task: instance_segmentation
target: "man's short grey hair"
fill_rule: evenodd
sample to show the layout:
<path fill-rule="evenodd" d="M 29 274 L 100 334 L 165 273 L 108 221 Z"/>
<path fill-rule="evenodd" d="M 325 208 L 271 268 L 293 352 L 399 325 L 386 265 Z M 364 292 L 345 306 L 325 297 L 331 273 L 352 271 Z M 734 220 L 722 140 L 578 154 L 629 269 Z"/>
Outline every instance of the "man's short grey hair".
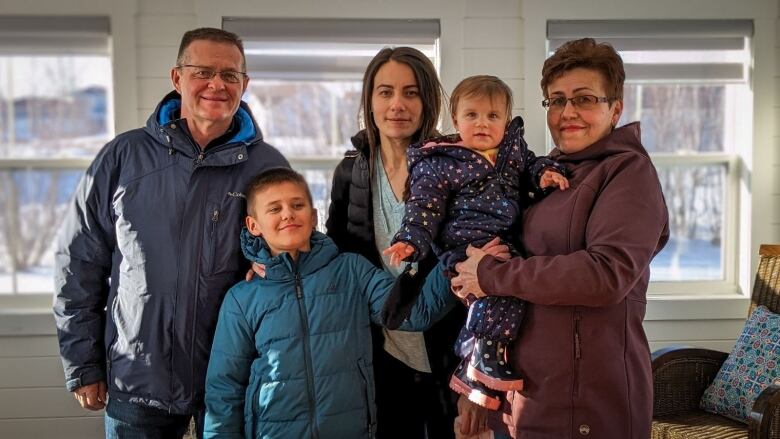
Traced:
<path fill-rule="evenodd" d="M 186 50 L 192 42 L 199 40 L 204 40 L 231 44 L 238 48 L 242 57 L 242 70 L 246 69 L 246 61 L 243 44 L 242 40 L 234 33 L 222 29 L 205 27 L 191 30 L 184 33 L 180 45 L 177 57 L 177 65 L 181 66 L 188 63 L 184 60 Z"/>

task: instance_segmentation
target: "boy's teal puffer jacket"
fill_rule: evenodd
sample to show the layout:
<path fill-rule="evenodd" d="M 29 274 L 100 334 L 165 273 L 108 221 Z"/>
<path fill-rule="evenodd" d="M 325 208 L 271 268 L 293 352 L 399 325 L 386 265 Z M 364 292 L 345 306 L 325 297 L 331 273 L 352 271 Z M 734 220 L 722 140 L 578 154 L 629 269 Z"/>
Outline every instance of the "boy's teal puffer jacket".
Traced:
<path fill-rule="evenodd" d="M 285 253 L 272 258 L 262 238 L 253 237 L 245 228 L 241 237 L 244 254 L 249 259 L 266 265 L 266 278 L 237 283 L 226 295 L 220 313 L 207 374 L 205 437 L 234 438 L 337 438 L 341 439 L 374 437 L 375 409 L 370 320 L 379 323 L 382 307 L 395 279 L 357 254 L 339 253 L 334 241 L 318 231 L 311 236 L 311 252 L 301 252 L 297 264 Z M 445 314 L 457 302 L 449 291 L 449 285 L 439 266 L 429 275 L 422 293 L 409 318 L 401 329 L 422 331 Z"/>

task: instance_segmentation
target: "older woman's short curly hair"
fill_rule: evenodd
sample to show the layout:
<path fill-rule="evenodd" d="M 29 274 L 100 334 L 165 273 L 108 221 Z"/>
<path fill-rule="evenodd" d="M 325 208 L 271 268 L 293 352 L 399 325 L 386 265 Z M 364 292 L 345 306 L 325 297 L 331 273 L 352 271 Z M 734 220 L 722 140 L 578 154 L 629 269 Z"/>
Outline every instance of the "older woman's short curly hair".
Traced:
<path fill-rule="evenodd" d="M 541 89 L 545 98 L 549 97 L 547 90 L 549 84 L 569 71 L 578 68 L 583 68 L 598 71 L 603 76 L 605 83 L 603 84 L 608 97 L 612 100 L 622 100 L 625 74 L 622 58 L 609 43 L 597 43 L 593 38 L 584 38 L 582 39 L 569 41 L 558 48 L 551 57 L 545 60 L 542 71 Z"/>

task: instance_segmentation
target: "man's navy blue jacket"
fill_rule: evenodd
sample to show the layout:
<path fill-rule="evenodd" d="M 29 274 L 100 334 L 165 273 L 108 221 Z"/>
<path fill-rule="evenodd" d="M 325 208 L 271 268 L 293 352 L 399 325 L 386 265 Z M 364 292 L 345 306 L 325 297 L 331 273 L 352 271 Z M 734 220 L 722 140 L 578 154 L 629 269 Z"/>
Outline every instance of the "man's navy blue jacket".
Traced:
<path fill-rule="evenodd" d="M 83 177 L 63 222 L 56 255 L 54 312 L 68 391 L 105 379 L 111 398 L 154 407 L 174 413 L 188 414 L 203 407 L 205 375 L 218 313 L 223 298 L 228 289 L 243 277 L 248 266 L 242 255 L 239 236 L 245 213 L 244 187 L 253 176 L 270 167 L 290 166 L 277 150 L 265 143 L 248 107 L 242 102 L 233 122 L 231 139 L 202 151 L 187 132 L 185 120 L 176 118 L 182 101 L 175 91 L 164 98 L 144 127 L 121 134 L 102 149 Z"/>

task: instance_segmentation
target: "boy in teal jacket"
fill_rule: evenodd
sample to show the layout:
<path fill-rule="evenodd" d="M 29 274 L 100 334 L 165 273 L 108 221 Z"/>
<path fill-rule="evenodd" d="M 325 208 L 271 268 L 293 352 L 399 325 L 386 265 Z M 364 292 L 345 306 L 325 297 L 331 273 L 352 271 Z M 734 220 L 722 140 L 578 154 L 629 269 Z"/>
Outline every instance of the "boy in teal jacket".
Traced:
<path fill-rule="evenodd" d="M 226 295 L 221 308 L 207 373 L 205 438 L 370 438 L 374 436 L 375 410 L 370 321 L 380 323 L 383 306 L 395 279 L 357 254 L 340 253 L 331 239 L 314 230 L 317 220 L 310 193 L 303 177 L 290 169 L 278 168 L 256 176 L 246 191 L 248 214 L 240 239 L 244 254 L 250 261 L 265 264 L 266 278 L 237 283 Z M 437 266 L 428 277 L 421 295 L 401 329 L 422 331 L 443 316 L 456 302 L 441 268 Z"/>

